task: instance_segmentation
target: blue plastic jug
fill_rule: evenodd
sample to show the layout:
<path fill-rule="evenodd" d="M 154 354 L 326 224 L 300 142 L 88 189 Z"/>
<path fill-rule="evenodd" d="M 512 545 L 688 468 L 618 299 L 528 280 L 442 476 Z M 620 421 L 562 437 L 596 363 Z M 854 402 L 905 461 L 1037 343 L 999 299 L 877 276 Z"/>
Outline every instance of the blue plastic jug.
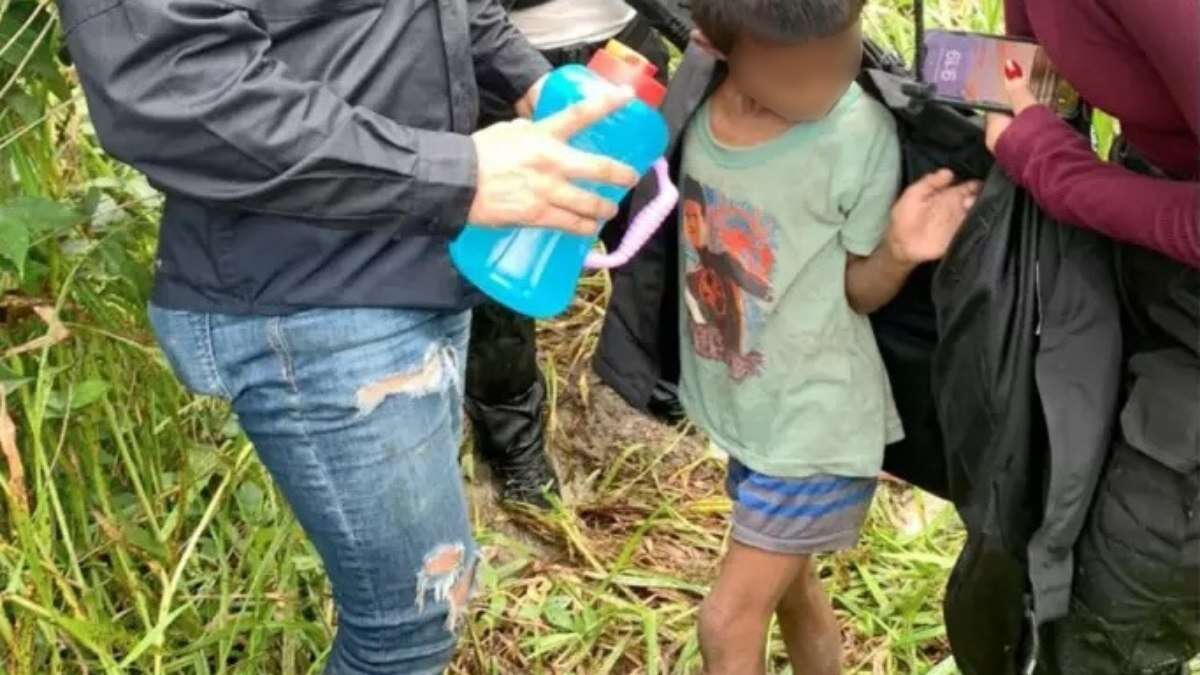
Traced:
<path fill-rule="evenodd" d="M 468 225 L 450 245 L 451 260 L 466 279 L 494 300 L 520 313 L 536 318 L 549 318 L 564 312 L 575 294 L 585 259 L 597 239 L 559 231 L 528 227 L 490 228 Z M 633 51 L 614 41 L 595 55 L 587 67 L 572 64 L 555 69 L 545 81 L 534 111 L 535 121 L 553 115 L 616 84 L 632 86 L 638 97 L 620 110 L 574 136 L 569 142 L 572 147 L 618 160 L 644 175 L 663 154 L 669 139 L 667 124 L 656 108 L 666 91 L 654 78 L 655 67 Z M 583 184 L 582 186 L 614 202 L 619 202 L 628 190 L 611 185 Z"/>

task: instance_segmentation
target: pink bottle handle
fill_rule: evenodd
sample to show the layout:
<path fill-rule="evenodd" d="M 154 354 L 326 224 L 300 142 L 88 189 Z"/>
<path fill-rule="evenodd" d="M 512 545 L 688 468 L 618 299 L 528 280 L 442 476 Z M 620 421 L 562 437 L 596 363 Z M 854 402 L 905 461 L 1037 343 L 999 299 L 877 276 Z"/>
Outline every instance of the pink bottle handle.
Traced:
<path fill-rule="evenodd" d="M 632 218 L 630 224 L 617 249 L 609 253 L 603 253 L 597 250 L 590 251 L 584 263 L 586 269 L 608 269 L 625 264 L 645 245 L 664 222 L 673 214 L 679 198 L 678 190 L 671 181 L 668 162 L 665 158 L 661 158 L 653 165 L 659 189 L 657 196 Z"/>

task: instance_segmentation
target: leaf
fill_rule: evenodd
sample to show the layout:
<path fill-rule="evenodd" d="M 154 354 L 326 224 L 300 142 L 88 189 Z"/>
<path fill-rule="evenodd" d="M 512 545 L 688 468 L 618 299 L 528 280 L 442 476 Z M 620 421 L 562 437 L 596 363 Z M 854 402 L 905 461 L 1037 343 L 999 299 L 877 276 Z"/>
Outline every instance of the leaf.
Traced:
<path fill-rule="evenodd" d="M 561 630 L 570 631 L 574 631 L 575 626 L 572 615 L 568 608 L 569 600 L 559 597 L 555 597 L 547 600 L 543 608 L 543 614 L 547 621 L 550 625 Z"/>
<path fill-rule="evenodd" d="M 956 560 L 953 556 L 949 556 L 918 552 L 910 553 L 882 553 L 879 557 L 898 562 L 904 562 L 935 566 L 941 569 L 948 571 L 953 568 Z"/>
<path fill-rule="evenodd" d="M 0 389 L 4 394 L 11 395 L 25 385 L 33 381 L 33 378 L 27 377 L 7 379 L 9 378 L 0 377 Z"/>
<path fill-rule="evenodd" d="M 0 45 L 13 44 L 0 54 L 0 62 L 15 68 L 25 67 L 24 75 L 36 75 L 34 79 L 47 87 L 60 99 L 70 98 L 70 86 L 63 74 L 57 55 L 56 37 L 53 28 L 47 29 L 54 20 L 53 16 L 36 3 L 28 3 L 24 6 L 15 2 L 9 5 L 0 17 Z M 26 25 L 31 14 L 30 9 L 41 14 Z"/>
<path fill-rule="evenodd" d="M 541 610 L 536 604 L 530 603 L 526 603 L 521 606 L 516 615 L 519 620 L 527 622 L 535 622 L 541 614 Z"/>
<path fill-rule="evenodd" d="M 107 382 L 96 380 L 89 380 L 74 386 L 70 391 L 70 398 L 68 402 L 60 392 L 51 392 L 47 402 L 48 413 L 53 417 L 61 416 L 69 410 L 73 412 L 86 407 L 102 399 L 111 387 Z"/>
<path fill-rule="evenodd" d="M 508 605 L 508 596 L 504 593 L 493 593 L 490 598 L 488 612 L 492 617 L 502 617 Z"/>
<path fill-rule="evenodd" d="M 647 573 L 635 572 L 629 572 L 612 576 L 612 582 L 621 586 L 636 588 L 655 589 L 669 589 L 687 591 L 703 597 L 707 592 L 707 587 L 703 584 Z"/>
<path fill-rule="evenodd" d="M 220 459 L 217 452 L 211 445 L 197 445 L 191 447 L 186 456 L 187 469 L 192 475 L 191 480 L 202 482 L 208 479 L 217 469 L 220 463 Z"/>
<path fill-rule="evenodd" d="M 124 540 L 133 546 L 151 555 L 161 562 L 167 561 L 168 555 L 166 547 L 160 542 L 146 529 L 124 522 L 120 527 Z"/>
<path fill-rule="evenodd" d="M 23 275 L 28 251 L 32 241 L 39 238 L 51 236 L 80 222 L 82 216 L 66 206 L 45 198 L 33 197 L 23 197 L 0 205 L 0 257 L 7 259 L 17 269 L 18 275 Z"/>
<path fill-rule="evenodd" d="M 239 420 L 236 414 L 231 414 L 223 426 L 220 433 L 222 438 L 228 440 L 232 440 L 238 438 L 241 434 L 241 428 Z"/>
<path fill-rule="evenodd" d="M 83 185 L 90 190 L 118 190 L 122 189 L 122 183 L 118 178 L 106 176 L 102 176 L 91 179 Z"/>
<path fill-rule="evenodd" d="M 1091 134 L 1093 147 L 1100 158 L 1106 160 L 1110 159 L 1111 149 L 1119 133 L 1119 125 L 1114 118 L 1100 111 L 1094 111 L 1091 123 Z"/>
<path fill-rule="evenodd" d="M 14 110 L 24 123 L 29 124 L 35 124 L 41 119 L 44 113 L 44 109 L 37 99 L 22 91 L 13 91 L 3 101 L 4 105 Z"/>
<path fill-rule="evenodd" d="M 242 514 L 246 520 L 251 521 L 257 520 L 262 511 L 264 500 L 264 494 L 262 489 L 254 483 L 245 483 L 238 488 L 236 492 L 236 499 Z"/>
<path fill-rule="evenodd" d="M 86 218 L 90 219 L 95 217 L 97 210 L 106 196 L 102 190 L 94 186 L 88 188 L 81 203 L 80 209 L 82 213 Z"/>
<path fill-rule="evenodd" d="M 7 220 L 0 216 L 0 258 L 8 260 L 16 269 L 18 276 L 23 276 L 25 263 L 30 243 L 30 237 L 28 229 L 19 223 Z"/>
<path fill-rule="evenodd" d="M 33 377 L 24 376 L 0 365 L 0 393 L 7 395 L 11 395 L 23 386 L 33 381 Z"/>
<path fill-rule="evenodd" d="M 944 625 L 935 625 L 935 626 L 907 632 L 891 644 L 897 647 L 906 647 L 910 645 L 919 645 L 937 639 L 945 637 L 946 633 L 946 629 Z"/>
<path fill-rule="evenodd" d="M 649 675 L 659 675 L 661 654 L 659 645 L 658 618 L 653 611 L 644 610 L 642 614 L 644 643 L 646 648 L 646 657 L 645 672 Z"/>
<path fill-rule="evenodd" d="M 45 291 L 46 287 L 45 283 L 46 279 L 50 272 L 49 267 L 36 259 L 30 259 L 26 261 L 24 275 L 19 288 L 19 292 L 29 295 L 36 295 Z M 0 259 L 0 268 L 4 262 Z"/>
<path fill-rule="evenodd" d="M 99 232 L 107 231 L 116 223 L 129 218 L 129 213 L 109 195 L 102 192 L 97 196 L 95 205 L 89 215 L 90 225 L 93 230 Z"/>
<path fill-rule="evenodd" d="M 531 657 L 535 659 L 547 653 L 560 651 L 570 644 L 578 641 L 578 636 L 568 633 L 560 633 L 541 637 L 528 641 L 527 647 L 532 649 Z"/>
<path fill-rule="evenodd" d="M 867 566 L 857 562 L 853 562 L 854 567 L 858 572 L 862 580 L 863 580 L 879 611 L 880 615 L 885 615 L 891 611 L 891 603 L 889 598 L 883 591 L 875 576 Z"/>
<path fill-rule="evenodd" d="M 125 192 L 133 197 L 134 201 L 145 204 L 154 203 L 161 199 L 161 193 L 151 186 L 144 174 L 138 173 L 133 173 L 126 178 L 124 182 L 119 184 Z"/>
<path fill-rule="evenodd" d="M 28 18 L 28 12 L 15 5 L 7 8 L 5 12 L 0 16 L 0 45 L 6 45 L 16 37 L 15 41 L 12 46 L 0 53 L 0 62 L 5 63 L 15 68 L 20 66 L 24 57 L 34 46 L 33 42 L 38 27 L 36 23 L 22 30 L 25 22 Z"/>
<path fill-rule="evenodd" d="M 106 382 L 98 380 L 89 380 L 78 385 L 73 388 L 70 404 L 72 410 L 77 410 L 92 404 L 100 400 L 110 390 L 110 385 Z"/>
<path fill-rule="evenodd" d="M 91 618 L 85 621 L 66 616 L 52 609 L 43 608 L 21 597 L 11 597 L 7 601 L 27 610 L 60 628 L 92 652 L 105 664 L 112 664 L 112 660 L 108 653 L 110 645 L 119 638 L 119 633 L 107 620 Z"/>
<path fill-rule="evenodd" d="M 297 572 L 304 573 L 316 571 L 321 568 L 321 561 L 315 556 L 309 555 L 293 556 L 292 563 Z"/>

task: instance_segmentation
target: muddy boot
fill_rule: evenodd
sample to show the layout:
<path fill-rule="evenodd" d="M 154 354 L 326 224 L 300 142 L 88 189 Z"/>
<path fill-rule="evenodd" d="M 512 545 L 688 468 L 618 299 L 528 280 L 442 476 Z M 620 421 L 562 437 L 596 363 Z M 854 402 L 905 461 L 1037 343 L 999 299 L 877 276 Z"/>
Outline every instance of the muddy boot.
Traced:
<path fill-rule="evenodd" d="M 474 428 L 476 448 L 491 469 L 499 486 L 501 499 L 545 509 L 551 505 L 545 494 L 559 495 L 558 479 L 546 452 L 543 418 L 545 386 L 539 377 L 534 386 L 510 401 L 497 404 L 468 399 L 466 407 Z"/>
<path fill-rule="evenodd" d="M 647 410 L 654 418 L 665 424 L 674 426 L 682 422 L 685 418 L 685 413 L 678 395 L 678 390 L 676 385 L 661 379 L 656 385 L 647 404 Z"/>
<path fill-rule="evenodd" d="M 546 392 L 537 361 L 535 322 L 492 302 L 486 302 L 474 311 L 466 381 L 466 410 L 474 428 L 477 450 L 491 468 L 499 484 L 502 499 L 544 508 L 549 505 L 543 493 L 548 488 L 553 495 L 559 493 L 556 477 L 546 452 L 543 423 Z"/>

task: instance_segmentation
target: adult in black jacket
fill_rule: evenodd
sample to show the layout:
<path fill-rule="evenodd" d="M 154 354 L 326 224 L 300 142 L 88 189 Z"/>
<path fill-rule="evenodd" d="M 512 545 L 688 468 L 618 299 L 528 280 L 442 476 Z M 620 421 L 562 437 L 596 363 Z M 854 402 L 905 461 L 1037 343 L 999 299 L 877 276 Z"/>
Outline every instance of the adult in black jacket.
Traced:
<path fill-rule="evenodd" d="M 1190 0 L 1143 2 L 1132 0 L 1006 0 L 1006 20 L 1010 33 L 1036 39 L 1083 99 L 1119 118 L 1124 136 L 1110 163 L 1099 160 L 1088 142 L 1036 101 L 1018 70 L 1008 80 L 1016 118 L 994 115 L 989 120 L 989 141 L 999 165 L 1045 209 L 1076 229 L 1112 241 L 1115 261 L 1111 268 L 1119 296 L 1124 355 L 1111 361 L 1120 364 L 1120 410 L 1104 421 L 1117 427 L 1110 447 L 1092 464 L 1092 482 L 1076 493 L 1077 519 L 1069 524 L 1074 539 L 1068 614 L 1044 632 L 1043 672 L 1054 675 L 1179 674 L 1200 651 L 1200 416 L 1200 57 L 1200 4 Z"/>
<path fill-rule="evenodd" d="M 477 450 L 490 466 L 501 487 L 502 499 L 547 507 L 546 491 L 557 492 L 557 480 L 546 450 L 543 419 L 546 389 L 537 365 L 535 322 L 489 300 L 475 308 L 472 318 L 470 352 L 467 365 L 466 410 L 472 422 Z M 511 0 L 507 4 L 511 20 L 553 66 L 585 62 L 610 39 L 616 39 L 647 57 L 659 70 L 660 78 L 665 84 L 669 62 L 667 48 L 652 22 L 621 0 Z M 481 92 L 480 127 L 512 119 L 516 112 L 504 97 L 485 90 Z M 672 414 L 678 407 L 670 383 L 664 383 L 651 410 L 669 421 L 678 421 Z"/>
<path fill-rule="evenodd" d="M 457 463 L 469 307 L 478 299 L 449 264 L 446 246 L 465 222 L 495 227 L 521 223 L 587 233 L 617 209 L 572 185 L 578 179 L 629 185 L 636 179 L 631 169 L 570 149 L 563 140 L 626 101 L 614 96 L 583 104 L 541 124 L 510 122 L 475 132 L 481 86 L 527 112 L 550 65 L 512 28 L 498 0 L 58 0 L 62 24 L 101 142 L 112 154 L 139 169 L 166 194 L 151 315 L 160 342 L 179 377 L 194 391 L 227 399 L 324 561 L 339 611 L 339 628 L 326 670 L 337 675 L 441 673 L 454 652 L 454 627 L 471 590 L 475 553 Z"/>

